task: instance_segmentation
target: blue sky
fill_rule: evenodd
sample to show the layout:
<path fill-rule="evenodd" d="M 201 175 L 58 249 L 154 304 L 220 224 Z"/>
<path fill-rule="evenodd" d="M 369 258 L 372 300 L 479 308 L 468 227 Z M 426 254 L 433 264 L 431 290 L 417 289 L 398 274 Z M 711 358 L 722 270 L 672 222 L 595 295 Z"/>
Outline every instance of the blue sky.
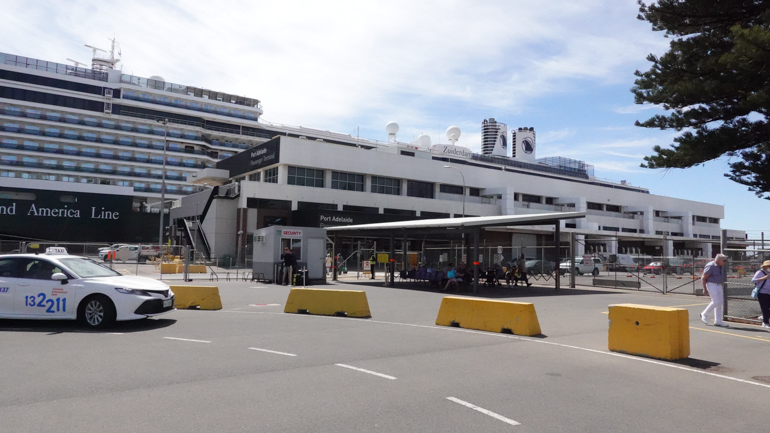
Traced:
<path fill-rule="evenodd" d="M 538 157 L 562 156 L 583 160 L 595 166 L 595 177 L 647 187 L 651 193 L 725 205 L 723 228 L 747 230 L 753 236 L 770 227 L 763 218 L 770 204 L 725 178 L 727 158 L 688 170 L 645 170 L 638 166 L 655 145 L 668 146 L 675 135 L 672 131 L 646 130 L 632 125 L 660 111 L 654 107 L 635 106 L 631 92 L 635 70 L 648 70 L 647 53 L 664 54 L 669 41 L 636 18 L 638 10 L 635 0 L 531 1 L 290 1 L 273 2 L 251 1 L 55 1 L 4 0 L 3 34 L 0 51 L 64 63 L 69 58 L 88 63 L 91 53 L 83 44 L 109 48 L 108 38 L 115 35 L 121 44 L 123 72 L 143 76 L 160 75 L 170 82 L 197 86 L 261 99 L 267 121 L 347 133 L 386 141 L 385 124 L 392 120 L 400 124 L 399 140 L 410 141 L 421 133 L 429 134 L 434 142 L 446 142 L 444 131 L 453 124 L 463 129 L 459 144 L 480 150 L 480 121 L 492 116 L 510 127 L 534 127 L 537 133 Z"/>

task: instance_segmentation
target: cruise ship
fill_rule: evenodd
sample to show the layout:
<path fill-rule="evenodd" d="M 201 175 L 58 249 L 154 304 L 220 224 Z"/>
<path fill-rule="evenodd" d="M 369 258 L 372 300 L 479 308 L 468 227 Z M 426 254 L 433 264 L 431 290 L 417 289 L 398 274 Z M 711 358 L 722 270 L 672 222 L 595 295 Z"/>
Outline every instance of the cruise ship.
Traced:
<path fill-rule="evenodd" d="M 447 128 L 447 144 L 434 144 L 424 134 L 410 142 L 399 141 L 395 121 L 386 125 L 387 140 L 371 140 L 319 129 L 262 122 L 263 107 L 260 99 L 168 82 L 157 76 L 146 78 L 121 73 L 113 44 L 111 51 L 95 51 L 90 69 L 0 52 L 0 234 L 3 238 L 84 241 L 170 242 L 191 245 L 209 257 L 234 255 L 247 245 L 252 234 L 270 225 L 317 227 L 373 221 L 571 211 L 587 212 L 584 219 L 562 221 L 563 230 L 580 232 L 584 251 L 712 255 L 720 246 L 724 206 L 650 194 L 646 188 L 596 178 L 590 163 L 561 157 L 538 158 L 534 127 L 511 128 L 492 118 L 481 121 L 481 153 L 457 144 L 461 131 L 456 127 Z M 526 242 L 542 245 L 551 234 L 534 232 Z M 507 243 L 525 242 L 514 236 Z M 168 219 L 158 223 L 161 210 Z"/>

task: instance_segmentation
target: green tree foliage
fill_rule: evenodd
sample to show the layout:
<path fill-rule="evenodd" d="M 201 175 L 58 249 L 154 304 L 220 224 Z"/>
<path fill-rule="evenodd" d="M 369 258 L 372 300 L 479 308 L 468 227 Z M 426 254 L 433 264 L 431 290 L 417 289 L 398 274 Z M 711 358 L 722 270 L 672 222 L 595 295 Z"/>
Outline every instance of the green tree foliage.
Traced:
<path fill-rule="evenodd" d="M 647 58 L 653 65 L 648 71 L 634 73 L 638 77 L 632 90 L 637 104 L 650 103 L 664 107 L 668 114 L 656 116 L 635 125 L 649 128 L 672 129 L 680 132 L 670 148 L 654 147 L 655 155 L 644 157 L 643 168 L 689 168 L 726 155 L 730 157 L 728 178 L 746 186 L 760 197 L 770 199 L 770 125 L 768 121 L 770 106 L 770 1 L 730 0 L 660 0 L 654 4 L 646 5 L 640 1 L 640 19 L 650 22 L 654 31 L 664 31 L 666 36 L 672 38 L 669 51 L 659 57 L 650 54 Z"/>

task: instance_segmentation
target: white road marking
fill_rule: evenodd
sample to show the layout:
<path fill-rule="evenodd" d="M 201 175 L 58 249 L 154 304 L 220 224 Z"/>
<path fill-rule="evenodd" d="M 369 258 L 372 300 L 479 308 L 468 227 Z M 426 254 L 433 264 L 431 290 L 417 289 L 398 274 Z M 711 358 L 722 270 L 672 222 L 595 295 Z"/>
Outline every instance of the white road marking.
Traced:
<path fill-rule="evenodd" d="M 288 353 L 276 351 L 258 348 L 250 347 L 247 349 L 252 350 L 264 352 L 281 355 L 294 357 L 298 355 L 295 354 Z"/>
<path fill-rule="evenodd" d="M 280 306 L 280 304 L 249 304 L 249 306 L 255 307 L 268 306 Z"/>
<path fill-rule="evenodd" d="M 181 341 L 193 342 L 204 343 L 211 343 L 211 341 L 200 340 L 190 339 L 181 338 L 169 337 L 162 337 L 165 339 Z"/>
<path fill-rule="evenodd" d="M 682 366 L 624 354 L 580 347 L 537 339 L 506 334 L 471 330 L 459 328 L 412 324 L 395 322 L 379 321 L 368 319 L 337 317 L 314 315 L 300 315 L 275 312 L 255 311 L 224 311 L 232 313 L 260 314 L 275 315 L 297 318 L 301 317 L 306 319 L 313 318 L 317 318 L 335 320 L 351 320 L 363 323 L 374 323 L 413 327 L 431 329 L 450 332 L 462 332 L 488 336 L 492 337 L 512 339 L 555 346 L 559 347 L 579 350 L 599 354 L 622 358 L 639 362 L 643 362 L 691 372 L 761 387 L 770 388 L 770 384 L 765 384 L 723 375 L 699 370 Z"/>
<path fill-rule="evenodd" d="M 359 368 L 344 364 L 336 364 L 334 365 L 338 366 L 358 371 L 370 374 L 391 380 L 395 380 L 398 378 L 391 376 L 364 369 Z"/>
<path fill-rule="evenodd" d="M 447 399 L 454 402 L 479 412 L 483 414 L 487 415 L 511 425 L 515 426 L 518 425 L 522 425 L 516 421 L 503 416 L 496 413 L 472 404 L 454 397 L 447 397 Z"/>

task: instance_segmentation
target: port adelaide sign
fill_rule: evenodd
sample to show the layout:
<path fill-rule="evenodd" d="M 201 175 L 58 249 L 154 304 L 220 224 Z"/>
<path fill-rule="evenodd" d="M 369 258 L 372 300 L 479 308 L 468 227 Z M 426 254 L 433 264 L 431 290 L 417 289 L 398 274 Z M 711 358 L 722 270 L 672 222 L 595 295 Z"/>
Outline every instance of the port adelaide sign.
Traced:
<path fill-rule="evenodd" d="M 218 162 L 215 168 L 220 169 L 229 170 L 229 174 L 231 178 L 278 163 L 280 158 L 280 143 L 278 138 L 276 138 L 241 152 L 231 157 Z"/>

